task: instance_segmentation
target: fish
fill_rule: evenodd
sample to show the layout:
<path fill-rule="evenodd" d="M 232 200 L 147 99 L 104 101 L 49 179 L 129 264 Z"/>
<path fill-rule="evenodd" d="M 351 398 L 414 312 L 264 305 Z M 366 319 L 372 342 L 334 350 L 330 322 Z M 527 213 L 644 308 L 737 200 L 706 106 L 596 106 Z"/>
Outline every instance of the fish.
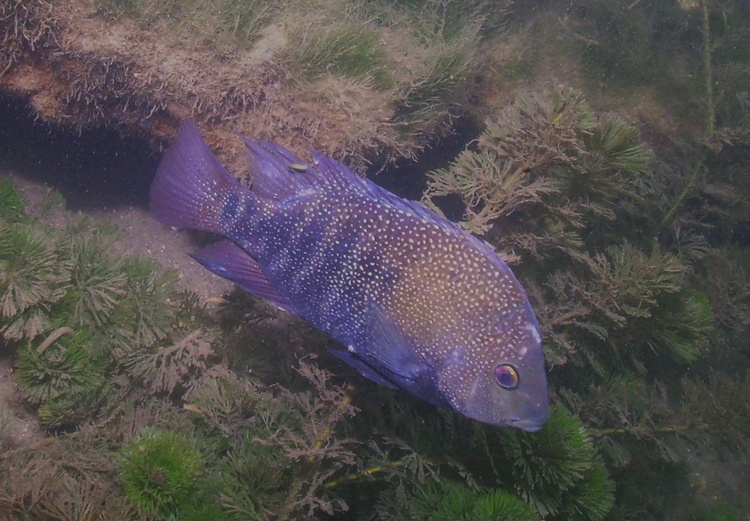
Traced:
<path fill-rule="evenodd" d="M 246 146 L 253 182 L 249 189 L 224 169 L 192 122 L 185 120 L 179 126 L 178 135 L 161 160 L 150 190 L 150 212 L 156 220 L 171 227 L 204 231 L 220 236 L 219 241 L 191 255 L 210 271 L 310 322 L 342 345 L 331 353 L 377 384 L 400 389 L 439 407 L 448 408 L 479 422 L 531 432 L 539 431 L 550 413 L 540 329 L 524 289 L 510 269 L 490 245 L 418 203 L 403 199 L 353 172 L 343 164 L 313 149 L 308 163 L 280 145 L 240 137 Z"/>

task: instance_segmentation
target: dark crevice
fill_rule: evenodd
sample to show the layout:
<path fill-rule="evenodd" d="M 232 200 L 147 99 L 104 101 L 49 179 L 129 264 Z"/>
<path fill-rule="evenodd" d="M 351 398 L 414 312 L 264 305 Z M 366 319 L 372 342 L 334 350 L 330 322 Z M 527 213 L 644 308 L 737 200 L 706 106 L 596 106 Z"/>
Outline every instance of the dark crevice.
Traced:
<path fill-rule="evenodd" d="M 438 141 L 435 141 L 415 159 L 401 159 L 385 168 L 374 167 L 366 175 L 377 184 L 399 196 L 411 200 L 421 200 L 427 184 L 427 174 L 431 171 L 441 168 L 447 168 L 468 145 L 480 135 L 482 129 L 472 118 L 463 118 L 456 121 L 452 134 Z M 462 217 L 464 210 L 463 204 L 458 197 L 446 197 L 435 201 L 448 218 L 454 221 L 458 220 Z"/>
<path fill-rule="evenodd" d="M 59 190 L 66 200 L 68 209 L 75 211 L 109 210 L 124 206 L 147 207 L 149 188 L 160 159 L 160 154 L 154 152 L 147 141 L 123 136 L 114 129 L 106 128 L 87 129 L 79 132 L 63 125 L 51 124 L 35 118 L 33 110 L 25 99 L 0 95 L 0 171 L 10 172 L 32 181 L 40 182 Z M 384 169 L 372 168 L 368 175 L 374 182 L 401 197 L 412 200 L 420 200 L 426 187 L 428 172 L 448 166 L 481 131 L 474 121 L 468 118 L 457 121 L 453 134 L 438 142 L 435 142 L 414 160 L 402 159 Z M 462 216 L 464 208 L 459 198 L 441 198 L 437 202 L 448 218 L 456 220 Z"/>
<path fill-rule="evenodd" d="M 104 210 L 125 206 L 147 207 L 149 187 L 160 158 L 146 141 L 123 136 L 114 129 L 102 128 L 86 129 L 80 133 L 66 126 L 47 123 L 35 118 L 32 109 L 24 99 L 0 95 L 0 171 L 10 172 L 27 179 L 46 184 L 60 191 L 64 197 L 70 210 L 81 211 L 100 209 Z"/>

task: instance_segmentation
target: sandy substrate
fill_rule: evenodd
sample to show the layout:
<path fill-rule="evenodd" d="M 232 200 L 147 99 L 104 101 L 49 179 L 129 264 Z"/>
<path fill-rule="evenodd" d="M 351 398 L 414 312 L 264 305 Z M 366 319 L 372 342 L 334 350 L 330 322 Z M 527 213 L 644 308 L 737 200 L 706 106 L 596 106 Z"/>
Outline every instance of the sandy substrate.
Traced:
<path fill-rule="evenodd" d="M 178 287 L 195 292 L 209 306 L 225 292 L 231 289 L 231 283 L 208 272 L 186 254 L 201 249 L 202 244 L 208 237 L 176 230 L 160 224 L 152 218 L 146 208 L 130 205 L 111 207 L 104 205 L 100 207 L 90 207 L 84 210 L 60 212 L 52 217 L 53 224 L 62 225 L 68 219 L 78 214 L 89 216 L 99 223 L 114 222 L 123 233 L 123 238 L 114 245 L 113 256 L 141 256 L 151 258 L 166 267 L 176 270 L 179 275 Z M 50 186 L 42 182 L 29 180 L 9 172 L 0 173 L 0 178 L 9 176 L 30 200 L 32 210 L 41 203 Z"/>

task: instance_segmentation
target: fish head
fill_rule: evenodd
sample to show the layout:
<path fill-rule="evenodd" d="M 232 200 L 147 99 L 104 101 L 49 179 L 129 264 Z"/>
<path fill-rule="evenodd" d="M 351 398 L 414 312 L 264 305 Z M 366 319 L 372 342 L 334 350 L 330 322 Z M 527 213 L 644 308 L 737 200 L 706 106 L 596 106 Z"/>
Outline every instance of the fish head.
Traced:
<path fill-rule="evenodd" d="M 516 330 L 514 334 L 498 336 L 480 349 L 458 346 L 439 369 L 438 384 L 441 393 L 454 409 L 468 417 L 486 423 L 502 427 L 513 427 L 529 432 L 537 432 L 549 416 L 548 394 L 541 340 L 536 320 L 530 320 Z"/>

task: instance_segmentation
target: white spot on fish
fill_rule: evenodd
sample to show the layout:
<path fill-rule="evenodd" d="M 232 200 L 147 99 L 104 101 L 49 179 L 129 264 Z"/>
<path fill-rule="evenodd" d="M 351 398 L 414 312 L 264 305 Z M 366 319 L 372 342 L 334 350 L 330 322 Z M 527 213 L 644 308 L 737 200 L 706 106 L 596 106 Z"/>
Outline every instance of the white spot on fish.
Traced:
<path fill-rule="evenodd" d="M 537 329 L 534 325 L 530 324 L 526 324 L 525 327 L 530 334 L 535 343 L 539 343 L 541 342 L 541 338 Z"/>

